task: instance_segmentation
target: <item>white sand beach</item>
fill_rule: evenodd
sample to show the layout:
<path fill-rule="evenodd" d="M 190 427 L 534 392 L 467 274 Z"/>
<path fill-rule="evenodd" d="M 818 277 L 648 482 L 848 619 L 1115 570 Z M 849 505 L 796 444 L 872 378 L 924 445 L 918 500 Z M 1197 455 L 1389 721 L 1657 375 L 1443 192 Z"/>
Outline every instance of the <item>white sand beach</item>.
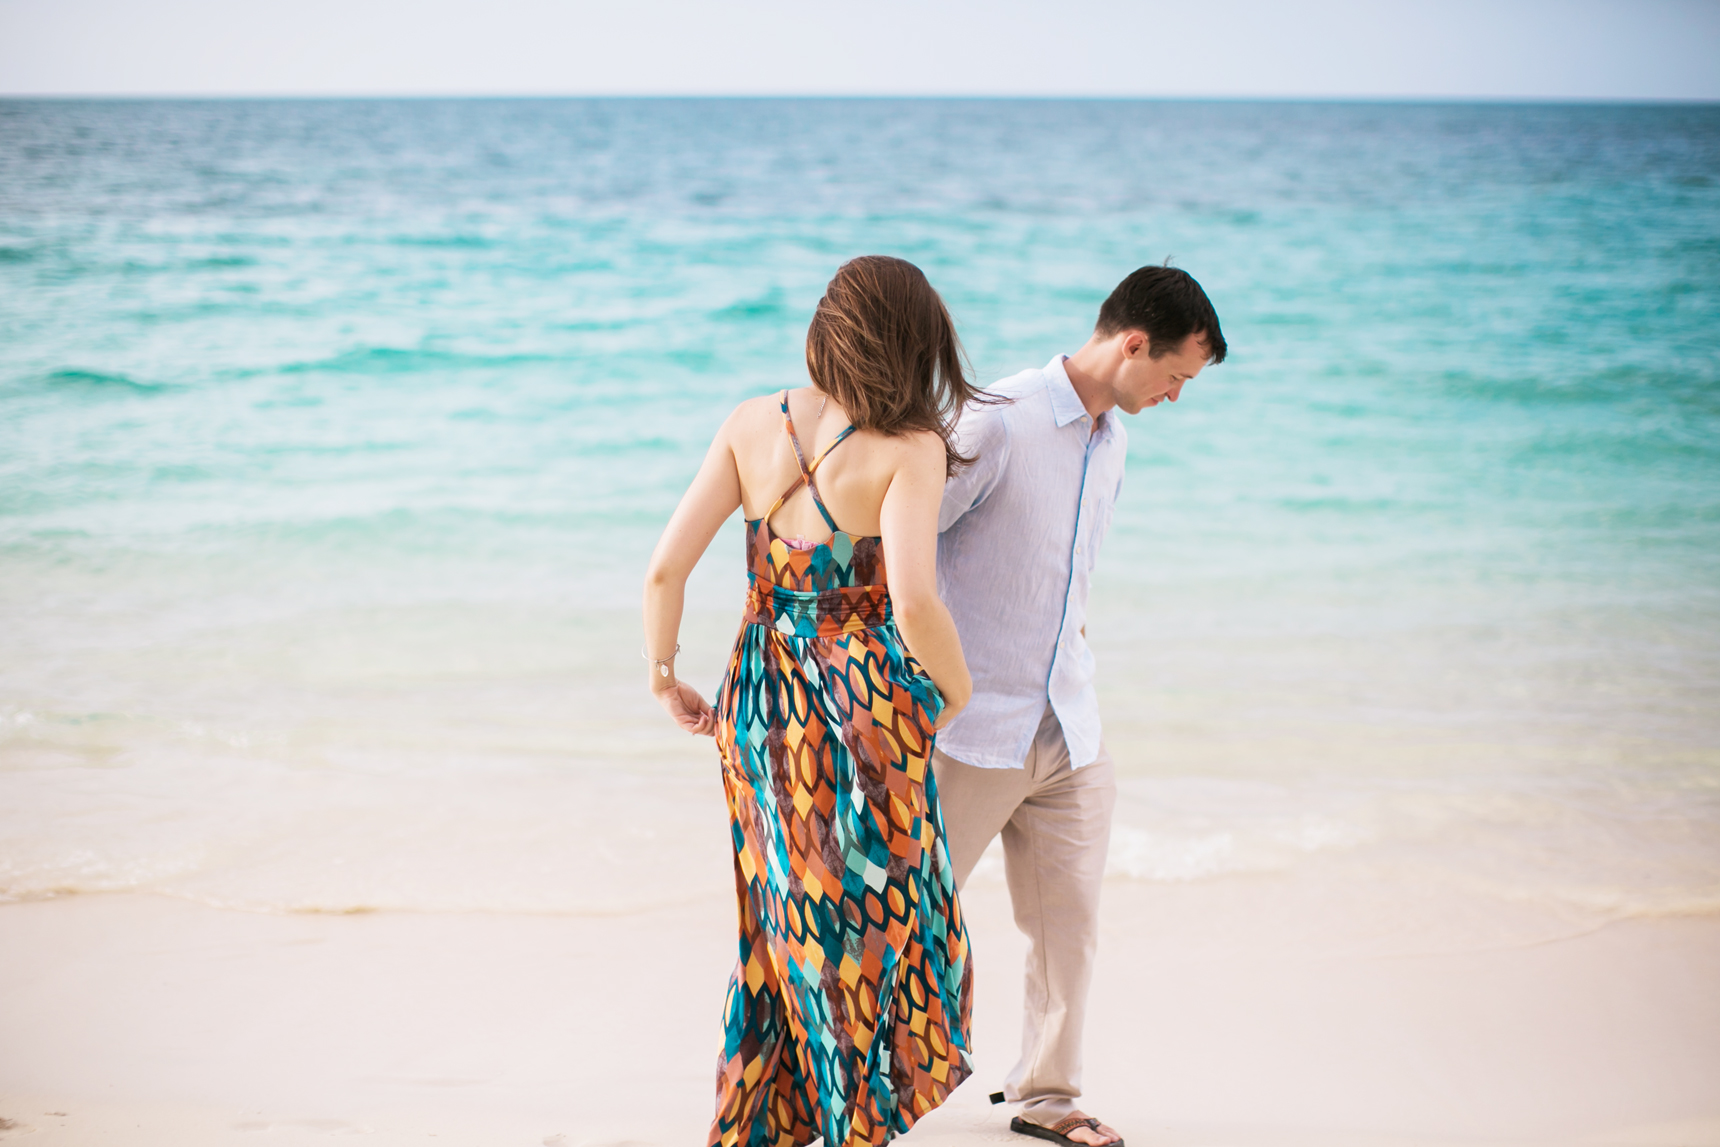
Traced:
<path fill-rule="evenodd" d="M 160 896 L 121 893 L 0 907 L 0 1110 L 8 1143 L 142 1147 L 343 1142 L 564 1146 L 698 1143 L 707 1126 L 718 1009 L 732 944 L 732 906 L 719 897 L 635 916 L 398 913 L 277 915 L 218 910 Z M 1092 1106 L 1139 1147 L 1474 1145 L 1705 1147 L 1720 1139 L 1720 921 L 1708 918 L 1627 921 L 1559 939 L 1445 951 L 1418 950 L 1415 936 L 1383 934 L 1374 907 L 1351 890 L 1300 877 L 1247 877 L 1192 886 L 1109 884 L 1086 1083 Z M 904 1140 L 922 1145 L 1020 1141 L 987 1098 L 1009 1066 L 1019 1025 L 1021 939 L 1012 926 L 1002 883 L 978 877 L 966 898 L 977 960 L 977 1075 Z"/>

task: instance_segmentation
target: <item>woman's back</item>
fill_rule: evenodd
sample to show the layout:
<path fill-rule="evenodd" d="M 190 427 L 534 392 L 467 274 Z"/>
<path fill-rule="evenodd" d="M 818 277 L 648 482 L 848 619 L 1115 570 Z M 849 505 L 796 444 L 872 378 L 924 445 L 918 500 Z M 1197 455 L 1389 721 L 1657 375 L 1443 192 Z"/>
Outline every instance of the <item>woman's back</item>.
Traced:
<path fill-rule="evenodd" d="M 881 511 L 891 482 L 907 462 L 935 459 L 941 464 L 945 448 L 942 438 L 928 430 L 890 437 L 873 431 L 856 431 L 837 441 L 850 424 L 847 414 L 810 387 L 787 391 L 788 417 L 785 424 L 781 393 L 750 400 L 737 409 L 728 429 L 740 486 L 742 513 L 749 523 L 768 517 L 771 533 L 787 541 L 824 542 L 837 530 L 858 537 L 879 537 L 882 533 Z M 826 520 L 808 484 L 801 481 L 801 461 L 815 470 L 811 484 L 830 516 Z M 772 515 L 771 508 L 786 491 L 789 495 Z"/>

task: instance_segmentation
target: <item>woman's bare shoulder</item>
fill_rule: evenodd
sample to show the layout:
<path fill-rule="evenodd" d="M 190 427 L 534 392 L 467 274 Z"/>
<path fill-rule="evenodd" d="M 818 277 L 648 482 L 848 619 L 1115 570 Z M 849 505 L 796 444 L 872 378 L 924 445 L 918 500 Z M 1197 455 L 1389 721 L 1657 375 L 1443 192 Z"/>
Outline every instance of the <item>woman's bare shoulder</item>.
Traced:
<path fill-rule="evenodd" d="M 733 409 L 723 424 L 721 434 L 732 442 L 754 440 L 763 435 L 776 432 L 781 425 L 780 392 L 744 400 Z"/>
<path fill-rule="evenodd" d="M 730 416 L 731 420 L 745 420 L 749 422 L 779 420 L 781 416 L 781 392 L 773 392 L 744 400 L 735 407 Z"/>
<path fill-rule="evenodd" d="M 897 443 L 903 464 L 917 466 L 935 466 L 941 470 L 945 465 L 946 449 L 944 439 L 933 430 L 916 430 L 897 436 L 892 440 Z"/>
<path fill-rule="evenodd" d="M 870 461 L 865 465 L 872 473 L 885 480 L 898 475 L 928 476 L 934 472 L 941 476 L 946 466 L 946 453 L 943 439 L 934 431 L 911 431 L 906 433 L 890 435 L 874 432 L 863 432 L 863 439 Z"/>

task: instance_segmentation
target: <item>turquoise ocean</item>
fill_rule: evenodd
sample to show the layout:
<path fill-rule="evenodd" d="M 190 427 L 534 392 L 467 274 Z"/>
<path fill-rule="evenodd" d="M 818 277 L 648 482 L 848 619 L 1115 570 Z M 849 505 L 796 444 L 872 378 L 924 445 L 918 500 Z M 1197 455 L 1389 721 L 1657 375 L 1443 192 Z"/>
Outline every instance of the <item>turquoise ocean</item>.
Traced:
<path fill-rule="evenodd" d="M 256 911 L 461 910 L 622 913 L 731 892 L 715 750 L 675 732 L 644 694 L 636 609 L 644 559 L 718 423 L 737 400 L 805 382 L 801 339 L 821 287 L 845 258 L 880 251 L 918 262 L 950 304 L 978 376 L 991 380 L 1079 347 L 1108 288 L 1135 266 L 1172 259 L 1211 293 L 1233 351 L 1169 405 L 1129 418 L 1130 468 L 1095 587 L 1090 619 L 1108 738 L 1123 780 L 1109 877 L 1184 890 L 1316 879 L 1378 900 L 1381 933 L 1410 947 L 1571 933 L 1623 917 L 1720 912 L 1720 107 L 895 100 L 0 101 L 0 900 L 137 891 Z M 692 585 L 685 674 L 711 692 L 739 617 L 741 541 L 731 522 Z"/>

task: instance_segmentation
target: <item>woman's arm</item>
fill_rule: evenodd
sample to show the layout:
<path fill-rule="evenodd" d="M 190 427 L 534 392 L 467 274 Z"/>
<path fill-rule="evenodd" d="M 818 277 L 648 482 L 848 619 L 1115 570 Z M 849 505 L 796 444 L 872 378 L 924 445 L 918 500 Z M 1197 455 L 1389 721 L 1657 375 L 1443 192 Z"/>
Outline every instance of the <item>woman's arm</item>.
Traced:
<path fill-rule="evenodd" d="M 736 418 L 733 414 L 716 435 L 700 469 L 668 523 L 652 555 L 644 584 L 644 625 L 646 657 L 665 659 L 648 665 L 649 688 L 682 729 L 697 735 L 714 735 L 717 723 L 711 707 L 693 687 L 677 679 L 674 656 L 684 605 L 685 584 L 691 572 L 724 521 L 741 505 L 739 477 L 731 444 L 731 431 Z"/>
<path fill-rule="evenodd" d="M 937 595 L 936 566 L 939 515 L 945 481 L 945 449 L 938 436 L 924 433 L 904 443 L 904 459 L 886 491 L 880 513 L 888 586 L 898 627 L 909 650 L 936 685 L 947 704 L 937 724 L 943 728 L 970 701 L 972 684 L 952 617 Z"/>

